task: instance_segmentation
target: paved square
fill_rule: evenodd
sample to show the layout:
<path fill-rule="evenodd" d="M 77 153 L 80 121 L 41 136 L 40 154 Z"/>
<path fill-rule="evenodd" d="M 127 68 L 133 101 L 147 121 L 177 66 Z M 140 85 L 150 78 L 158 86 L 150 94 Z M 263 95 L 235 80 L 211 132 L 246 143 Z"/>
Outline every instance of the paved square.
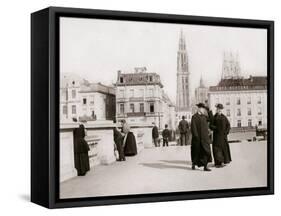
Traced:
<path fill-rule="evenodd" d="M 60 198 L 66 198 L 89 197 L 102 196 L 135 194 L 168 192 L 189 191 L 219 189 L 261 187 L 267 185 L 267 149 L 266 141 L 260 141 L 258 142 L 250 142 L 234 143 L 230 144 L 232 156 L 232 163 L 223 168 L 216 168 L 210 163 L 211 172 L 203 172 L 202 168 L 197 170 L 191 170 L 190 153 L 190 146 L 175 146 L 145 149 L 134 157 L 127 157 L 127 161 L 123 162 L 116 162 L 110 165 L 100 165 L 93 168 L 84 177 L 76 177 L 60 184 Z"/>

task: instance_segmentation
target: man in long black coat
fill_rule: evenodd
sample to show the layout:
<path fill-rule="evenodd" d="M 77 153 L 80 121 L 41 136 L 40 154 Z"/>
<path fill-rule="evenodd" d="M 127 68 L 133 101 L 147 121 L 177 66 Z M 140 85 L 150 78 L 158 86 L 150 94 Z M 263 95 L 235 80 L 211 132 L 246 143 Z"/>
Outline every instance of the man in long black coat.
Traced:
<path fill-rule="evenodd" d="M 89 159 L 88 152 L 90 149 L 85 139 L 85 128 L 83 124 L 80 124 L 79 127 L 74 129 L 74 159 L 75 167 L 77 170 L 78 177 L 79 176 L 83 176 L 87 173 L 86 172 L 90 170 Z M 73 118 L 73 122 L 77 122 L 77 118 Z"/>
<path fill-rule="evenodd" d="M 178 126 L 180 133 L 180 144 L 181 146 L 186 145 L 187 145 L 189 137 L 188 138 L 189 127 L 188 123 L 185 119 L 185 116 L 182 116 L 182 120 L 179 122 L 179 126 Z"/>
<path fill-rule="evenodd" d="M 120 131 L 119 132 L 117 128 L 114 128 L 114 141 L 116 145 L 119 156 L 118 161 L 124 161 L 126 160 L 125 157 L 123 145 L 123 137 Z"/>
<path fill-rule="evenodd" d="M 208 162 L 212 161 L 210 144 L 211 142 L 208 131 L 209 127 L 206 116 L 204 113 L 206 112 L 204 103 L 199 103 L 198 105 L 197 103 L 198 111 L 192 116 L 191 125 L 191 132 L 192 134 L 191 149 L 192 169 L 194 170 L 196 165 L 197 166 L 199 167 L 203 166 L 204 167 L 204 171 L 211 171 L 207 166 Z"/>
<path fill-rule="evenodd" d="M 229 135 L 230 128 L 230 124 L 226 116 L 222 113 L 223 105 L 221 104 L 217 104 L 216 107 L 217 108 L 217 112 L 214 117 L 212 123 L 211 128 L 213 131 L 213 153 L 215 164 L 216 167 L 219 168 L 223 166 L 222 163 L 227 164 L 231 162 L 231 156 L 230 149 L 227 137 L 228 133 Z"/>
<path fill-rule="evenodd" d="M 155 146 L 155 147 L 159 147 L 159 133 L 158 128 L 153 121 L 152 125 L 153 124 L 152 132 L 152 136 L 153 142 Z"/>

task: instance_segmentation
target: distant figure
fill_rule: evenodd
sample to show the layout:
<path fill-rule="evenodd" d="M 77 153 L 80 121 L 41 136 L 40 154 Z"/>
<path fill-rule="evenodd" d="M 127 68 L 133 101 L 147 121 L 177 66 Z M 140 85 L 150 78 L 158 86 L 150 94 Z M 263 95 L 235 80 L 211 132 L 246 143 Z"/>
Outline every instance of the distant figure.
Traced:
<path fill-rule="evenodd" d="M 170 135 L 170 131 L 168 130 L 168 126 L 169 125 L 165 124 L 165 128 L 162 132 L 163 142 L 163 147 L 167 146 L 168 148 L 168 140 Z"/>
<path fill-rule="evenodd" d="M 124 161 L 126 160 L 125 157 L 123 145 L 123 137 L 120 131 L 115 127 L 113 131 L 114 133 L 114 141 L 116 145 L 119 156 L 118 161 Z"/>
<path fill-rule="evenodd" d="M 121 125 L 122 123 L 122 133 L 124 133 L 123 146 L 124 150 L 124 154 L 127 156 L 133 156 L 137 154 L 137 149 L 135 136 L 134 136 L 133 132 L 130 131 L 130 126 L 128 124 L 125 120 L 122 120 Z"/>
<path fill-rule="evenodd" d="M 75 167 L 77 170 L 78 177 L 79 176 L 83 176 L 87 173 L 86 172 L 90 170 L 89 160 L 88 151 L 90 150 L 89 146 L 84 138 L 85 138 L 85 128 L 83 124 L 79 124 L 79 127 L 74 129 L 74 159 Z M 77 118 L 73 118 L 73 122 L 77 122 Z"/>
<path fill-rule="evenodd" d="M 201 167 L 202 166 L 204 167 L 204 171 L 211 171 L 207 166 L 208 162 L 212 162 L 211 151 L 210 147 L 211 141 L 208 133 L 209 125 L 208 127 L 207 117 L 203 114 L 206 112 L 204 103 L 199 103 L 198 105 L 197 103 L 198 111 L 192 116 L 191 125 L 191 130 L 192 136 L 191 149 L 192 169 L 195 170 L 195 166 Z"/>
<path fill-rule="evenodd" d="M 211 128 L 213 131 L 213 155 L 215 163 L 215 166 L 218 168 L 223 167 L 223 163 L 227 164 L 231 162 L 231 156 L 230 149 L 227 137 L 228 133 L 229 135 L 230 128 L 230 124 L 226 116 L 222 113 L 222 109 L 224 108 L 222 104 L 217 104 L 216 106 L 217 110 L 212 123 Z"/>
<path fill-rule="evenodd" d="M 180 133 L 180 144 L 181 146 L 189 144 L 188 143 L 189 136 L 188 138 L 189 127 L 188 123 L 185 119 L 185 116 L 182 116 L 182 120 L 179 122 L 179 126 L 178 126 Z"/>
<path fill-rule="evenodd" d="M 159 146 L 159 133 L 158 128 L 153 121 L 152 125 L 153 123 L 152 134 L 153 142 L 156 148 L 157 147 Z"/>

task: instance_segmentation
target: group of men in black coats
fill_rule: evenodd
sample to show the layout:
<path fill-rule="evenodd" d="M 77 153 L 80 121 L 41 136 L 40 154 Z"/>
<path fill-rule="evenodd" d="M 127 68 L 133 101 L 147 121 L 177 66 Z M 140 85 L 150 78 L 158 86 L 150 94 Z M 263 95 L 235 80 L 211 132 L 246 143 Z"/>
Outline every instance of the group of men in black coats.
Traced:
<path fill-rule="evenodd" d="M 191 123 L 191 132 L 192 136 L 191 147 L 191 151 L 192 169 L 194 170 L 198 167 L 204 167 L 204 171 L 211 171 L 207 166 L 209 162 L 212 162 L 211 150 L 210 145 L 212 143 L 213 154 L 214 158 L 215 167 L 220 168 L 231 162 L 231 156 L 227 136 L 230 130 L 230 124 L 226 116 L 222 113 L 223 105 L 218 103 L 216 106 L 216 113 L 217 114 L 213 115 L 211 110 L 203 103 L 197 104 L 198 109 L 196 113 L 192 116 Z M 213 143 L 211 140 L 210 130 L 214 131 L 213 132 Z"/>

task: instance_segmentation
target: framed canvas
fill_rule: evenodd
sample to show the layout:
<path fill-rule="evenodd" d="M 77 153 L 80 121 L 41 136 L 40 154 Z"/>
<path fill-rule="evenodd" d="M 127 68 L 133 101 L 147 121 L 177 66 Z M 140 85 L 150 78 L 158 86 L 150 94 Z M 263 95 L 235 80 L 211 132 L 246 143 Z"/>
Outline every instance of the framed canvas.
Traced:
<path fill-rule="evenodd" d="M 274 194 L 274 21 L 162 14 L 50 7 L 33 13 L 31 17 L 31 132 L 31 202 L 50 208 L 183 200 Z"/>

